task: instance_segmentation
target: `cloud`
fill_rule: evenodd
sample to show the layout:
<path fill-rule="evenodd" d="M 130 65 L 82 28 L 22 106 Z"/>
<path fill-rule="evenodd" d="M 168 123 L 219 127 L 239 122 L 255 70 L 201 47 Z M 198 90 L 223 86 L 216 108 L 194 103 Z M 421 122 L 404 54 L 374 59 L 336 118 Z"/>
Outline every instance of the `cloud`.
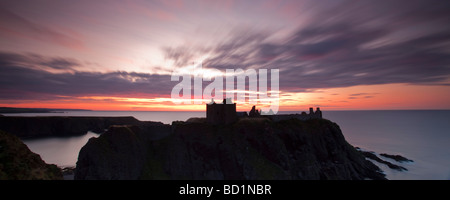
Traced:
<path fill-rule="evenodd" d="M 94 95 L 132 97 L 140 96 L 153 97 L 161 97 L 170 95 L 172 88 L 176 83 L 170 81 L 170 76 L 166 75 L 155 75 L 142 73 L 118 71 L 105 73 L 93 72 L 84 72 L 73 70 L 69 72 L 53 73 L 40 67 L 34 67 L 47 64 L 49 68 L 57 69 L 68 68 L 78 64 L 69 59 L 59 58 L 49 58 L 35 55 L 33 56 L 10 53 L 0 53 L 0 99 L 45 99 L 58 98 L 62 96 L 67 96 L 71 97 L 78 96 L 89 96 Z"/>
<path fill-rule="evenodd" d="M 318 11 L 310 21 L 288 35 L 276 40 L 271 40 L 277 33 L 273 31 L 261 30 L 250 27 L 246 30 L 237 31 L 215 45 L 208 47 L 210 56 L 203 64 L 204 67 L 220 69 L 276 68 L 280 69 L 280 88 L 285 91 L 300 91 L 310 89 L 328 88 L 397 83 L 432 85 L 443 85 L 448 84 L 450 72 L 450 17 L 446 12 L 444 8 L 450 9 L 450 3 L 442 1 L 435 2 L 438 6 L 426 1 L 415 1 L 411 3 L 404 1 L 387 2 L 388 5 L 378 5 L 378 3 L 365 1 L 351 5 L 343 3 L 337 3 L 332 6 L 331 12 L 323 7 L 322 2 L 314 4 Z M 384 9 L 388 12 L 379 12 Z"/>
<path fill-rule="evenodd" d="M 55 57 L 49 58 L 51 57 L 44 57 L 40 55 L 31 53 L 25 54 L 20 54 L 4 52 L 0 52 L 0 64 L 6 66 L 19 66 L 32 69 L 48 71 L 53 72 L 75 72 L 76 68 L 83 65 L 74 59 Z"/>
<path fill-rule="evenodd" d="M 47 66 L 51 68 L 59 70 L 72 69 L 77 66 L 79 66 L 79 63 L 73 60 L 69 59 L 57 58 L 55 58 L 48 61 L 45 61 L 41 63 L 38 64 L 42 65 Z"/>
<path fill-rule="evenodd" d="M 326 1 L 306 1 L 299 1 L 298 6 L 289 6 L 291 2 L 268 2 L 280 6 L 269 6 L 271 12 L 284 12 L 285 8 L 292 11 L 289 16 L 299 13 L 298 18 L 293 18 L 294 24 L 278 21 L 276 15 L 281 13 L 267 13 L 263 16 L 256 16 L 250 8 L 257 8 L 254 2 L 238 2 L 229 5 L 233 12 L 226 15 L 232 18 L 240 18 L 238 22 L 255 20 L 254 24 L 223 25 L 223 29 L 217 30 L 219 36 L 200 40 L 187 33 L 186 45 L 161 47 L 166 59 L 174 61 L 174 66 L 179 67 L 191 64 L 206 55 L 208 56 L 203 63 L 203 68 L 228 69 L 280 69 L 280 89 L 285 92 L 309 92 L 324 88 L 329 88 L 396 83 L 428 85 L 449 85 L 450 69 L 450 28 L 449 1 L 381 1 L 359 1 L 350 3 L 338 0 Z M 59 96 L 106 95 L 134 95 L 138 93 L 152 95 L 168 95 L 175 83 L 170 81 L 170 76 L 122 71 L 103 73 L 78 71 L 86 63 L 72 58 L 46 57 L 35 54 L 23 54 L 0 52 L 0 98 L 47 98 Z M 24 38 L 76 49 L 83 48 L 85 44 L 76 35 L 31 19 L 5 9 L 0 9 L 0 35 L 10 38 Z M 177 3 L 172 5 L 156 2 L 154 6 L 141 7 L 139 3 L 123 8 L 133 13 L 152 11 L 152 15 L 159 14 L 148 7 L 168 11 L 179 10 L 174 17 L 184 25 L 172 30 L 188 33 L 182 26 L 191 26 L 189 15 L 183 18 L 185 12 L 196 5 Z M 216 10 L 199 7 L 207 11 L 197 13 L 200 19 L 212 17 Z M 354 94 L 348 97 L 369 98 L 377 94 L 365 93 Z M 164 66 L 153 70 L 168 72 L 172 70 Z M 100 32 L 106 36 L 112 32 Z M 161 13 L 162 18 L 171 17 Z M 162 29 L 170 28 L 151 25 Z M 223 30 L 230 30 L 228 36 Z"/>
<path fill-rule="evenodd" d="M 365 96 L 375 95 L 379 93 L 355 93 L 353 94 L 348 95 L 351 96 L 362 96 L 367 95 Z"/>
<path fill-rule="evenodd" d="M 41 24 L 35 23 L 17 14 L 6 9 L 0 8 L 0 18 L 3 20 L 0 20 L 0 33 L 5 35 L 9 37 L 23 39 L 23 38 L 30 39 L 47 43 L 52 43 L 68 48 L 76 50 L 82 50 L 86 47 L 83 42 L 77 38 L 69 34 L 63 32 L 57 31 L 47 26 Z"/>
<path fill-rule="evenodd" d="M 196 61 L 196 55 L 197 57 L 200 52 L 201 54 L 200 49 L 195 48 L 186 46 L 181 46 L 177 47 L 165 47 L 161 48 L 165 57 L 165 59 L 173 61 L 175 66 L 179 67 L 183 67 L 191 64 Z"/>
<path fill-rule="evenodd" d="M 349 99 L 356 99 L 361 98 L 361 97 L 366 99 L 371 98 L 373 98 L 378 94 L 380 93 L 353 93 L 355 94 L 350 94 L 348 98 Z"/>

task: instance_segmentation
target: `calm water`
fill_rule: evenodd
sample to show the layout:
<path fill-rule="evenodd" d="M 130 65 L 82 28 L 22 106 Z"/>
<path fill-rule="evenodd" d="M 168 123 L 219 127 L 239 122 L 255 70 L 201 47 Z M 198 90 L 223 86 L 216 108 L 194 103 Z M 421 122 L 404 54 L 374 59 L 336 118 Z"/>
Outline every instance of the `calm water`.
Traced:
<path fill-rule="evenodd" d="M 78 158 L 78 154 L 80 149 L 84 146 L 91 137 L 98 137 L 98 134 L 91 132 L 89 132 L 83 136 L 65 137 L 46 138 L 29 140 L 24 140 L 24 142 L 29 148 L 32 152 L 38 153 L 45 162 L 51 164 L 55 164 L 62 167 L 68 167 L 75 166 Z"/>
<path fill-rule="evenodd" d="M 400 164 L 409 170 L 406 172 L 398 172 L 387 167 L 379 165 L 386 174 L 388 179 L 450 179 L 450 111 L 338 111 L 323 112 L 325 117 L 335 122 L 340 126 L 347 141 L 354 146 L 358 146 L 366 150 L 374 151 L 378 153 L 399 154 L 415 161 L 415 162 Z M 393 163 L 396 161 L 380 157 Z"/>
<path fill-rule="evenodd" d="M 409 170 L 405 172 L 399 172 L 388 168 L 383 165 L 379 165 L 387 175 L 387 179 L 450 179 L 450 111 L 323 111 L 324 117 L 337 123 L 341 128 L 346 139 L 350 144 L 378 153 L 399 154 L 415 161 L 414 162 L 400 164 Z M 64 166 L 75 166 L 79 150 L 90 138 L 98 135 L 90 132 L 86 135 L 77 137 L 59 138 L 49 138 L 25 141 L 31 150 L 41 155 L 46 162 Z M 160 121 L 168 124 L 176 120 L 186 120 L 191 117 L 205 117 L 204 112 L 124 112 L 102 111 L 76 111 L 63 113 L 43 113 L 9 114 L 5 115 L 36 116 L 132 116 L 143 121 Z M 395 161 L 383 158 L 394 163 Z"/>

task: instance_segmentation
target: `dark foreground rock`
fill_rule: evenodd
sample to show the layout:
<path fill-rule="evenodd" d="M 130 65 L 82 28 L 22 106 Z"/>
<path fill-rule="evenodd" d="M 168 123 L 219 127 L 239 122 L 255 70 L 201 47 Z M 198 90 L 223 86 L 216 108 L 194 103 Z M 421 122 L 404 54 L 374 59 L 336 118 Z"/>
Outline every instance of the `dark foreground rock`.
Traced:
<path fill-rule="evenodd" d="M 387 158 L 390 158 L 398 162 L 413 162 L 413 160 L 408 159 L 400 155 L 392 155 L 384 153 L 382 153 L 379 155 Z"/>
<path fill-rule="evenodd" d="M 5 132 L 0 131 L 0 180 L 32 180 L 36 179 L 41 180 L 62 180 L 63 176 L 61 170 L 55 165 L 45 163 L 38 154 L 31 152 L 28 148 L 20 139 L 15 136 Z"/>
<path fill-rule="evenodd" d="M 80 152 L 75 172 L 75 179 L 251 179 L 345 179 L 349 180 L 372 179 L 385 179 L 379 168 L 368 160 L 345 140 L 338 125 L 327 120 L 321 119 L 302 121 L 295 119 L 277 122 L 266 119 L 259 119 L 242 119 L 235 123 L 227 126 L 213 125 L 197 120 L 189 122 L 177 122 L 172 125 L 122 126 L 113 126 L 108 131 L 97 138 L 91 138 Z"/>
<path fill-rule="evenodd" d="M 105 179 L 109 180 L 126 179 L 137 179 L 141 176 L 142 170 L 145 166 L 148 148 L 148 141 L 159 139 L 170 134 L 171 130 L 170 125 L 149 124 L 138 126 L 118 126 L 120 125 L 111 126 L 108 131 L 97 138 L 91 138 L 87 143 L 80 151 L 75 172 L 75 179 Z"/>
<path fill-rule="evenodd" d="M 59 117 L 32 117 L 0 116 L 0 130 L 2 130 L 22 138 L 52 136 L 67 136 L 82 135 L 87 133 L 87 131 L 92 131 L 98 133 L 103 133 L 110 125 L 121 125 L 125 124 L 130 125 L 137 125 L 143 123 L 133 117 Z"/>
<path fill-rule="evenodd" d="M 74 166 L 70 166 L 68 167 L 64 167 L 60 170 L 62 170 L 62 173 L 64 180 L 73 180 L 74 178 L 75 171 L 75 167 Z"/>
<path fill-rule="evenodd" d="M 407 169 L 401 166 L 393 164 L 393 163 L 383 160 L 374 154 L 374 153 L 366 151 L 361 151 L 364 156 L 375 161 L 379 162 L 379 163 L 387 165 L 389 168 L 401 171 L 407 171 Z"/>

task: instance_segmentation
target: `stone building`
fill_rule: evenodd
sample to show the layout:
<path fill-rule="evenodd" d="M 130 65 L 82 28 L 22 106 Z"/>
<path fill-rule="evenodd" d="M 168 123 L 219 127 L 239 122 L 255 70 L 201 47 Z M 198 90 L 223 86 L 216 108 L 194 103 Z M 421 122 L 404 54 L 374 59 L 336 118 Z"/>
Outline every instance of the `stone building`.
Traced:
<path fill-rule="evenodd" d="M 293 119 L 305 120 L 316 119 L 322 119 L 322 113 L 319 107 L 318 106 L 315 112 L 314 112 L 313 108 L 309 108 L 309 114 L 305 113 L 307 112 L 303 112 L 300 114 L 283 114 L 271 115 L 267 115 L 267 117 L 268 117 L 274 121 L 279 121 Z"/>
<path fill-rule="evenodd" d="M 208 122 L 212 124 L 229 124 L 233 123 L 237 120 L 236 103 L 232 103 L 230 99 L 224 99 L 222 103 L 218 104 L 213 101 L 208 104 L 207 105 L 206 110 L 206 114 L 207 122 Z"/>
<path fill-rule="evenodd" d="M 255 105 L 247 115 L 247 112 L 236 112 L 236 103 L 232 103 L 230 99 L 224 99 L 222 103 L 215 103 L 213 99 L 211 102 L 206 105 L 206 122 L 217 125 L 224 125 L 231 124 L 235 122 L 240 118 L 244 118 L 248 117 L 253 118 L 259 118 L 261 117 L 268 118 L 274 121 L 279 121 L 293 119 L 305 120 L 316 119 L 322 119 L 322 112 L 318 106 L 315 112 L 314 112 L 313 108 L 309 108 L 309 114 L 303 112 L 300 114 L 280 114 L 272 115 L 265 113 L 262 115 L 261 111 L 257 110 Z"/>

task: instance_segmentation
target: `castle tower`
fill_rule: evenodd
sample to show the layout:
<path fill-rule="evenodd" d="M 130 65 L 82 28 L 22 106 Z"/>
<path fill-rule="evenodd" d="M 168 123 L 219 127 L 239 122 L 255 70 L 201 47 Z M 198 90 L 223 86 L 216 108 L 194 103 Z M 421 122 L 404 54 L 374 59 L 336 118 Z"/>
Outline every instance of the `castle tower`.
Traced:
<path fill-rule="evenodd" d="M 317 118 L 320 118 L 321 119 L 322 117 L 322 113 L 319 107 L 317 107 L 316 110 L 315 114 Z"/>
<path fill-rule="evenodd" d="M 211 103 L 206 105 L 207 122 L 214 124 L 229 124 L 233 123 L 237 120 L 236 107 L 236 103 L 232 103 L 231 100 L 224 99 L 221 105 L 214 102 Z"/>

